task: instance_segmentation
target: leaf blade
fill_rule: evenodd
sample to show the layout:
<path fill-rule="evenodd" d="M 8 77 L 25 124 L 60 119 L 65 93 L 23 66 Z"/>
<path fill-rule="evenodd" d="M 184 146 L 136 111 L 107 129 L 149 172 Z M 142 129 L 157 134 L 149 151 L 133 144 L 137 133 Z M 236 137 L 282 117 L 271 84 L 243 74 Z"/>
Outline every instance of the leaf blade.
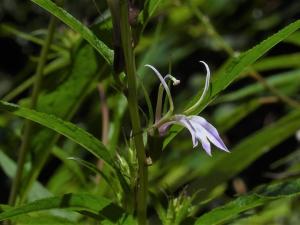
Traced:
<path fill-rule="evenodd" d="M 79 21 L 66 11 L 51 1 L 49 0 L 30 0 L 33 2 L 49 12 L 55 16 L 70 27 L 71 28 L 82 35 L 82 37 L 96 49 L 103 57 L 107 62 L 107 63 L 111 65 L 113 60 L 113 51 L 96 36 L 89 28 L 85 26 Z"/>
<path fill-rule="evenodd" d="M 205 97 L 200 105 L 194 110 L 193 114 L 199 114 L 219 93 L 227 87 L 239 76 L 241 72 L 261 57 L 273 47 L 285 39 L 291 34 L 296 31 L 300 28 L 300 20 L 297 20 L 282 29 L 275 34 L 260 43 L 249 50 L 241 54 L 240 56 L 231 58 L 215 77 L 211 85 L 211 93 Z M 175 126 L 170 129 L 171 135 L 165 139 L 163 146 L 165 148 L 168 144 L 182 129 L 182 127 Z M 200 95 L 199 94 L 187 105 L 190 106 L 194 103 L 196 103 Z"/>
<path fill-rule="evenodd" d="M 242 212 L 256 207 L 267 203 L 272 200 L 276 200 L 276 199 L 298 195 L 300 192 L 300 179 L 295 179 L 297 180 L 288 181 L 277 184 L 261 187 L 259 191 L 245 196 L 240 197 L 230 202 L 223 206 L 215 208 L 215 209 L 203 215 L 196 220 L 195 225 L 216 225 L 229 220 L 237 215 Z M 290 187 L 288 191 L 286 187 Z"/>
<path fill-rule="evenodd" d="M 0 109 L 12 112 L 13 114 L 23 118 L 33 121 L 51 129 L 61 134 L 77 143 L 89 151 L 94 155 L 103 159 L 107 163 L 114 168 L 114 162 L 109 152 L 103 144 L 103 143 L 96 138 L 92 135 L 70 122 L 64 121 L 59 118 L 49 114 L 43 113 L 30 109 L 18 106 L 19 105 L 8 103 L 9 102 L 0 101 Z"/>
<path fill-rule="evenodd" d="M 16 216 L 26 214 L 31 212 L 35 212 L 43 210 L 56 209 L 65 209 L 80 210 L 84 210 L 92 213 L 101 214 L 100 211 L 111 204 L 111 201 L 103 197 L 86 194 L 66 194 L 60 197 L 54 197 L 46 198 L 29 203 L 22 206 L 17 207 L 7 211 L 0 213 L 0 221 Z"/>

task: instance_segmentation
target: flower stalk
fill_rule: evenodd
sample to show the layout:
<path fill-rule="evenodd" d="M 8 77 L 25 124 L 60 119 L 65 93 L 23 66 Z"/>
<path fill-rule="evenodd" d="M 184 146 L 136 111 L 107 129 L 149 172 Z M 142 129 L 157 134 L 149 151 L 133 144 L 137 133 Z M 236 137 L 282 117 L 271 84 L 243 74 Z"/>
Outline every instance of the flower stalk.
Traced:
<path fill-rule="evenodd" d="M 125 61 L 125 68 L 127 79 L 127 89 L 128 93 L 127 98 L 132 127 L 133 135 L 136 151 L 138 162 L 138 173 L 137 186 L 136 205 L 137 217 L 139 225 L 144 225 L 147 223 L 146 220 L 147 198 L 148 174 L 145 151 L 141 129 L 140 120 L 138 109 L 137 86 L 135 60 L 132 41 L 133 40 L 128 18 L 128 4 L 127 0 L 120 0 L 120 20 L 121 38 Z"/>

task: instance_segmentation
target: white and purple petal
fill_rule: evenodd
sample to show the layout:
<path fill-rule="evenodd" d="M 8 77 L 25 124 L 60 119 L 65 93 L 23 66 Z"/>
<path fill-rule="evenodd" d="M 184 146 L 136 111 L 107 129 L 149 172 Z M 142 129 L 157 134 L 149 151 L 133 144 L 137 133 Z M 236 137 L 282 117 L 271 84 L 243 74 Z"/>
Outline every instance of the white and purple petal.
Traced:
<path fill-rule="evenodd" d="M 193 145 L 194 149 L 198 144 L 198 142 L 196 136 L 196 131 L 192 124 L 191 123 L 186 116 L 182 115 L 176 115 L 175 117 L 175 121 L 181 125 L 187 128 L 191 134 L 192 138 Z"/>
<path fill-rule="evenodd" d="M 211 156 L 211 143 L 222 150 L 229 152 L 229 151 L 222 140 L 216 128 L 203 118 L 199 116 L 192 116 L 178 115 L 174 115 L 171 121 L 166 122 L 159 127 L 159 132 L 161 135 L 165 135 L 170 126 L 174 124 L 178 124 L 188 129 L 192 137 L 193 147 L 194 149 L 201 141 L 201 144 L 206 153 Z"/>
<path fill-rule="evenodd" d="M 229 152 L 228 149 L 222 140 L 216 128 L 212 125 L 206 120 L 202 117 L 198 116 L 190 116 L 190 121 L 191 119 L 192 123 L 199 131 L 202 130 L 210 141 L 216 146 L 222 150 Z M 200 128 L 201 126 L 202 128 L 202 129 Z"/>
<path fill-rule="evenodd" d="M 209 140 L 208 140 L 206 135 L 200 130 L 199 131 L 196 127 L 196 137 L 199 141 L 200 140 L 202 146 L 206 153 L 210 156 L 211 156 L 211 146 Z"/>

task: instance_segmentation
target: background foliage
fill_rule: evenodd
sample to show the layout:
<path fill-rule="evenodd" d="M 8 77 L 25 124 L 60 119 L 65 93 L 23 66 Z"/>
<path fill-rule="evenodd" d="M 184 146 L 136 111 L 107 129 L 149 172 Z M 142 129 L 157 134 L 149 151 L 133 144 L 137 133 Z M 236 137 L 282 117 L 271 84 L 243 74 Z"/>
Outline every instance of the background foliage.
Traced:
<path fill-rule="evenodd" d="M 180 85 L 172 88 L 176 112 L 180 112 L 197 100 L 202 91 L 205 78 L 203 68 L 197 61 L 203 60 L 209 64 L 213 77 L 209 94 L 195 112 L 199 113 L 217 127 L 231 153 L 227 154 L 214 149 L 212 157 L 207 156 L 200 147 L 193 149 L 188 132 L 178 127 L 173 127 L 163 143 L 164 149 L 158 161 L 149 167 L 148 224 L 300 224 L 299 210 L 300 174 L 299 128 L 300 124 L 300 40 L 299 1 L 274 0 L 270 1 L 191 0 L 187 1 L 148 0 L 139 15 L 135 32 L 138 43 L 135 49 L 137 66 L 139 103 L 142 127 L 147 128 L 149 120 L 148 106 L 143 93 L 149 93 L 151 103 L 155 105 L 158 83 L 155 77 L 145 68 L 144 64 L 152 64 L 164 74 L 170 73 L 182 81 Z M 134 197 L 137 175 L 137 167 L 126 99 L 114 81 L 112 73 L 113 54 L 112 21 L 105 1 L 82 0 L 78 1 L 65 0 L 63 8 L 48 0 L 17 1 L 3 0 L 0 6 L 0 47 L 1 51 L 0 84 L 0 163 L 1 171 L 0 200 L 1 206 L 0 221 L 9 218 L 18 224 L 135 224 L 134 209 Z M 35 122 L 30 137 L 29 150 L 19 190 L 18 202 L 15 207 L 9 206 L 7 202 L 16 167 L 23 130 L 24 118 Z M 30 109 L 31 92 L 41 47 L 46 39 L 47 27 L 51 14 L 59 18 L 53 40 L 46 58 L 43 79 L 35 110 Z"/>

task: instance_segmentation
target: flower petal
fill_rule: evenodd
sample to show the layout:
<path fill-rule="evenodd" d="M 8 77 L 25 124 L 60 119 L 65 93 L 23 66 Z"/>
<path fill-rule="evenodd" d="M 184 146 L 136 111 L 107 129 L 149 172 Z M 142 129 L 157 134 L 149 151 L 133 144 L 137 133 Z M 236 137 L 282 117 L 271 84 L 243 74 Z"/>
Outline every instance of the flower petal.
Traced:
<path fill-rule="evenodd" d="M 205 132 L 203 132 L 198 129 L 197 128 L 196 138 L 201 141 L 202 146 L 206 153 L 210 156 L 212 156 L 211 153 L 211 147 L 210 143 L 207 138 L 205 134 L 203 133 Z"/>
<path fill-rule="evenodd" d="M 176 115 L 175 117 L 175 121 L 181 125 L 187 128 L 191 134 L 192 138 L 193 146 L 194 149 L 198 144 L 198 142 L 196 138 L 196 131 L 194 127 L 193 127 L 191 123 L 186 116 L 182 115 Z"/>
<path fill-rule="evenodd" d="M 159 134 L 162 136 L 166 135 L 167 131 L 171 125 L 175 124 L 177 122 L 175 121 L 169 121 L 171 122 L 167 122 L 162 125 L 158 128 Z"/>
<path fill-rule="evenodd" d="M 210 141 L 216 146 L 221 149 L 227 152 L 229 152 L 228 148 L 226 147 L 219 134 L 216 128 L 212 125 L 206 120 L 202 117 L 198 116 L 190 116 L 192 123 L 197 130 L 202 130 Z M 200 126 L 204 129 L 202 129 L 198 126 Z"/>

